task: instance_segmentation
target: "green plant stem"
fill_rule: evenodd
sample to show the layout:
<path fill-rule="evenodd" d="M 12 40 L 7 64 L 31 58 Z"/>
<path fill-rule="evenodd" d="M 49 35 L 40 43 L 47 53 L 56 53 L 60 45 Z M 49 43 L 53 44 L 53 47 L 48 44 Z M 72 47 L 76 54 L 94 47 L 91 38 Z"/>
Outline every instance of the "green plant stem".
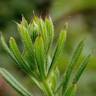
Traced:
<path fill-rule="evenodd" d="M 47 96 L 54 96 L 54 95 L 51 89 L 50 88 L 49 84 L 45 81 L 43 81 L 43 85 Z"/>
<path fill-rule="evenodd" d="M 48 96 L 54 96 L 52 90 L 51 91 L 49 84 L 48 86 L 47 80 L 41 81 L 41 82 L 37 80 L 35 79 L 37 78 L 32 77 L 34 76 L 29 75 L 30 78 L 40 89 L 42 91 Z"/>

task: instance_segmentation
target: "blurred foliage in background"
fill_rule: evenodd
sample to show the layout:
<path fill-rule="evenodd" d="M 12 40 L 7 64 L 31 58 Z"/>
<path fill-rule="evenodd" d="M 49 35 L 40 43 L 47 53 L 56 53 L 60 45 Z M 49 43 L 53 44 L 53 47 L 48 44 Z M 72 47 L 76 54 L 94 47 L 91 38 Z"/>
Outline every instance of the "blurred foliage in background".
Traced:
<path fill-rule="evenodd" d="M 60 65 L 61 72 L 64 71 L 65 65 L 66 67 L 66 62 L 68 62 L 68 55 L 69 57 L 76 44 L 79 41 L 83 39 L 85 39 L 85 45 L 86 43 L 85 49 L 82 55 L 85 55 L 87 52 L 92 51 L 92 57 L 89 65 L 87 68 L 87 72 L 82 76 L 80 84 L 78 88 L 78 95 L 76 96 L 96 96 L 96 75 L 95 77 L 96 71 L 96 28 L 96 0 L 0 0 L 0 30 L 5 36 L 8 41 L 8 39 L 10 36 L 14 36 L 18 42 L 19 45 L 22 49 L 20 38 L 17 31 L 17 27 L 15 23 L 16 22 L 20 22 L 23 14 L 28 21 L 31 20 L 34 14 L 41 16 L 43 18 L 48 15 L 50 15 L 52 18 L 54 22 L 55 27 L 55 40 L 60 31 L 61 28 L 62 30 L 65 26 L 66 21 L 68 24 L 68 35 L 65 48 L 64 54 L 61 54 L 62 61 L 58 60 L 58 62 Z M 30 86 L 30 81 L 28 81 L 25 75 L 26 74 L 21 73 L 15 65 L 14 67 L 13 61 L 8 56 L 5 52 L 0 43 L 0 66 L 4 66 L 6 68 L 11 72 L 13 72 L 17 78 L 18 79 L 28 87 Z M 31 90 L 35 93 L 36 92 L 34 91 L 39 89 L 35 88 L 33 89 L 29 89 Z M 38 91 L 38 93 L 36 93 L 36 96 L 40 92 Z M 0 93 L 1 91 L 4 92 L 2 90 L 0 88 Z M 0 80 L 0 85 L 2 85 L 1 82 Z M 55 41 L 54 39 L 54 44 L 55 42 Z M 14 95 L 9 95 L 12 96 Z"/>

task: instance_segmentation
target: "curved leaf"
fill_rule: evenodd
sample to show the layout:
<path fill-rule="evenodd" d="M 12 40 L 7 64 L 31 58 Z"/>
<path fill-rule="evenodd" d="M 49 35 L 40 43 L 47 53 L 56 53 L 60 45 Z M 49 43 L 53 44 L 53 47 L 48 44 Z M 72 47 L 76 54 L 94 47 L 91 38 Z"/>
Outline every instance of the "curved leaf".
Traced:
<path fill-rule="evenodd" d="M 25 72 L 30 72 L 31 69 L 30 69 L 30 67 L 27 62 L 22 57 L 14 38 L 13 37 L 11 37 L 9 42 L 11 49 L 15 57 L 18 62 L 18 63 L 21 69 L 23 69 Z M 25 70 L 24 69 L 25 69 Z"/>

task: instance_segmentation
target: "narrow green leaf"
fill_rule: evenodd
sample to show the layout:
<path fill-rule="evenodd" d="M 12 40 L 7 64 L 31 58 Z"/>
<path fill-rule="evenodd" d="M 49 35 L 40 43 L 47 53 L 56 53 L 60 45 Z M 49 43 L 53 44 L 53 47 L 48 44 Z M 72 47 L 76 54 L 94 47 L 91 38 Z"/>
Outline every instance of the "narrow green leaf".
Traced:
<path fill-rule="evenodd" d="M 33 49 L 33 44 L 30 36 L 27 29 L 25 28 L 25 26 L 18 24 L 19 30 L 26 51 L 28 52 L 28 55 L 30 55 L 28 56 L 30 60 L 27 60 L 27 61 L 29 63 L 32 70 L 35 68 L 35 60 L 34 60 L 34 49 Z M 29 62 L 29 61 L 31 61 Z M 32 62 L 30 63 L 30 62 Z M 23 55 L 24 55 L 24 54 Z M 26 58 L 25 58 L 26 59 Z"/>
<path fill-rule="evenodd" d="M 81 41 L 77 47 L 74 53 L 73 54 L 71 61 L 68 66 L 64 75 L 63 85 L 63 89 L 62 92 L 64 93 L 68 85 L 72 72 L 78 60 L 83 49 L 84 45 L 83 41 Z"/>
<path fill-rule="evenodd" d="M 23 96 L 34 96 L 30 93 L 18 82 L 9 72 L 2 68 L 0 68 L 0 73 L 4 78 L 16 91 Z"/>
<path fill-rule="evenodd" d="M 87 65 L 89 61 L 90 55 L 86 57 L 83 61 L 78 69 L 78 71 L 77 71 L 75 76 L 73 80 L 73 84 L 76 84 L 80 78 Z"/>
<path fill-rule="evenodd" d="M 76 88 L 77 90 L 76 86 L 78 85 L 75 84 L 73 85 L 66 90 L 65 94 L 62 95 L 64 96 L 76 96 Z"/>
<path fill-rule="evenodd" d="M 47 35 L 48 32 L 47 31 L 45 22 L 41 19 L 40 18 L 39 23 L 40 32 L 44 41 L 44 45 L 45 45 L 44 47 L 45 49 L 46 54 L 48 50 L 48 42 L 50 38 L 48 38 L 48 33 Z"/>
<path fill-rule="evenodd" d="M 17 45 L 14 38 L 12 37 L 11 36 L 9 43 L 12 51 L 18 63 L 20 68 L 24 70 L 22 71 L 29 72 L 30 72 L 30 66 L 26 63 L 28 62 L 24 61 L 24 59 L 22 57 Z"/>
<path fill-rule="evenodd" d="M 63 49 L 66 38 L 66 31 L 61 31 L 57 44 L 55 51 L 52 58 L 51 64 L 49 69 L 49 73 L 47 74 L 50 74 L 51 70 L 55 67 L 54 63 L 55 65 L 56 61 L 60 55 L 60 53 L 62 50 Z"/>
<path fill-rule="evenodd" d="M 54 35 L 54 28 L 53 23 L 51 19 L 52 18 L 46 18 L 45 21 L 46 28 L 47 32 L 48 40 L 48 49 L 47 49 L 48 51 L 52 43 Z"/>
<path fill-rule="evenodd" d="M 34 45 L 35 49 L 35 55 L 38 68 L 42 79 L 46 78 L 45 77 L 45 53 L 43 40 L 41 36 L 37 37 L 37 38 Z"/>
<path fill-rule="evenodd" d="M 16 63 L 17 61 L 13 54 L 7 45 L 3 36 L 2 34 L 1 36 L 1 41 L 2 45 L 7 53 L 10 54 L 10 55 L 14 61 L 15 59 Z"/>

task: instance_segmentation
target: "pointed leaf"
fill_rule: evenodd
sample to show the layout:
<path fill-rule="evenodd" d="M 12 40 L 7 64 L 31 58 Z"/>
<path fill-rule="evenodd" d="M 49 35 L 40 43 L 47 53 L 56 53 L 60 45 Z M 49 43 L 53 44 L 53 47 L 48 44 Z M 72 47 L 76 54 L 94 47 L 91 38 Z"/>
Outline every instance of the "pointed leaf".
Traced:
<path fill-rule="evenodd" d="M 60 34 L 57 44 L 55 51 L 52 58 L 51 64 L 49 70 L 49 71 L 48 75 L 54 67 L 56 65 L 53 65 L 57 62 L 56 61 L 60 55 L 60 53 L 62 50 L 63 49 L 66 38 L 66 31 L 62 31 Z"/>
<path fill-rule="evenodd" d="M 49 40 L 47 33 L 47 31 L 45 23 L 42 19 L 40 19 L 40 23 L 39 24 L 41 33 L 44 41 L 44 46 L 45 44 L 44 48 L 45 46 L 45 50 L 47 53 L 48 45 L 48 38 Z"/>
<path fill-rule="evenodd" d="M 38 68 L 42 79 L 46 78 L 45 77 L 45 53 L 43 40 L 41 36 L 37 37 L 37 38 L 34 45 L 35 49 L 35 55 Z"/>
<path fill-rule="evenodd" d="M 52 18 L 46 18 L 45 21 L 47 33 L 48 39 L 48 49 L 47 49 L 48 51 L 52 43 L 54 35 L 54 28 L 53 23 L 51 19 Z"/>
<path fill-rule="evenodd" d="M 35 60 L 34 60 L 34 49 L 33 49 L 33 44 L 30 35 L 29 36 L 28 29 L 25 28 L 25 26 L 18 24 L 19 31 L 25 48 L 25 50 L 23 50 L 28 52 L 28 56 L 30 60 L 28 60 L 25 58 L 30 65 L 32 70 L 35 68 Z M 23 55 L 25 55 L 23 54 Z M 29 62 L 29 61 L 31 61 Z M 32 62 L 30 63 L 30 62 Z"/>
<path fill-rule="evenodd" d="M 62 92 L 64 93 L 68 85 L 72 72 L 78 60 L 83 49 L 84 45 L 83 41 L 81 41 L 77 47 L 74 53 L 73 54 L 71 61 L 68 66 L 64 75 L 63 88 Z"/>
<path fill-rule="evenodd" d="M 17 61 L 13 54 L 7 45 L 5 41 L 5 37 L 4 39 L 3 35 L 1 35 L 1 41 L 2 45 L 7 53 L 12 57 L 12 59 L 16 61 L 17 63 Z"/>
<path fill-rule="evenodd" d="M 26 72 L 30 72 L 30 68 L 26 61 L 23 59 L 17 45 L 14 38 L 12 37 L 11 36 L 9 43 L 12 51 L 21 69 L 22 69 Z"/>

